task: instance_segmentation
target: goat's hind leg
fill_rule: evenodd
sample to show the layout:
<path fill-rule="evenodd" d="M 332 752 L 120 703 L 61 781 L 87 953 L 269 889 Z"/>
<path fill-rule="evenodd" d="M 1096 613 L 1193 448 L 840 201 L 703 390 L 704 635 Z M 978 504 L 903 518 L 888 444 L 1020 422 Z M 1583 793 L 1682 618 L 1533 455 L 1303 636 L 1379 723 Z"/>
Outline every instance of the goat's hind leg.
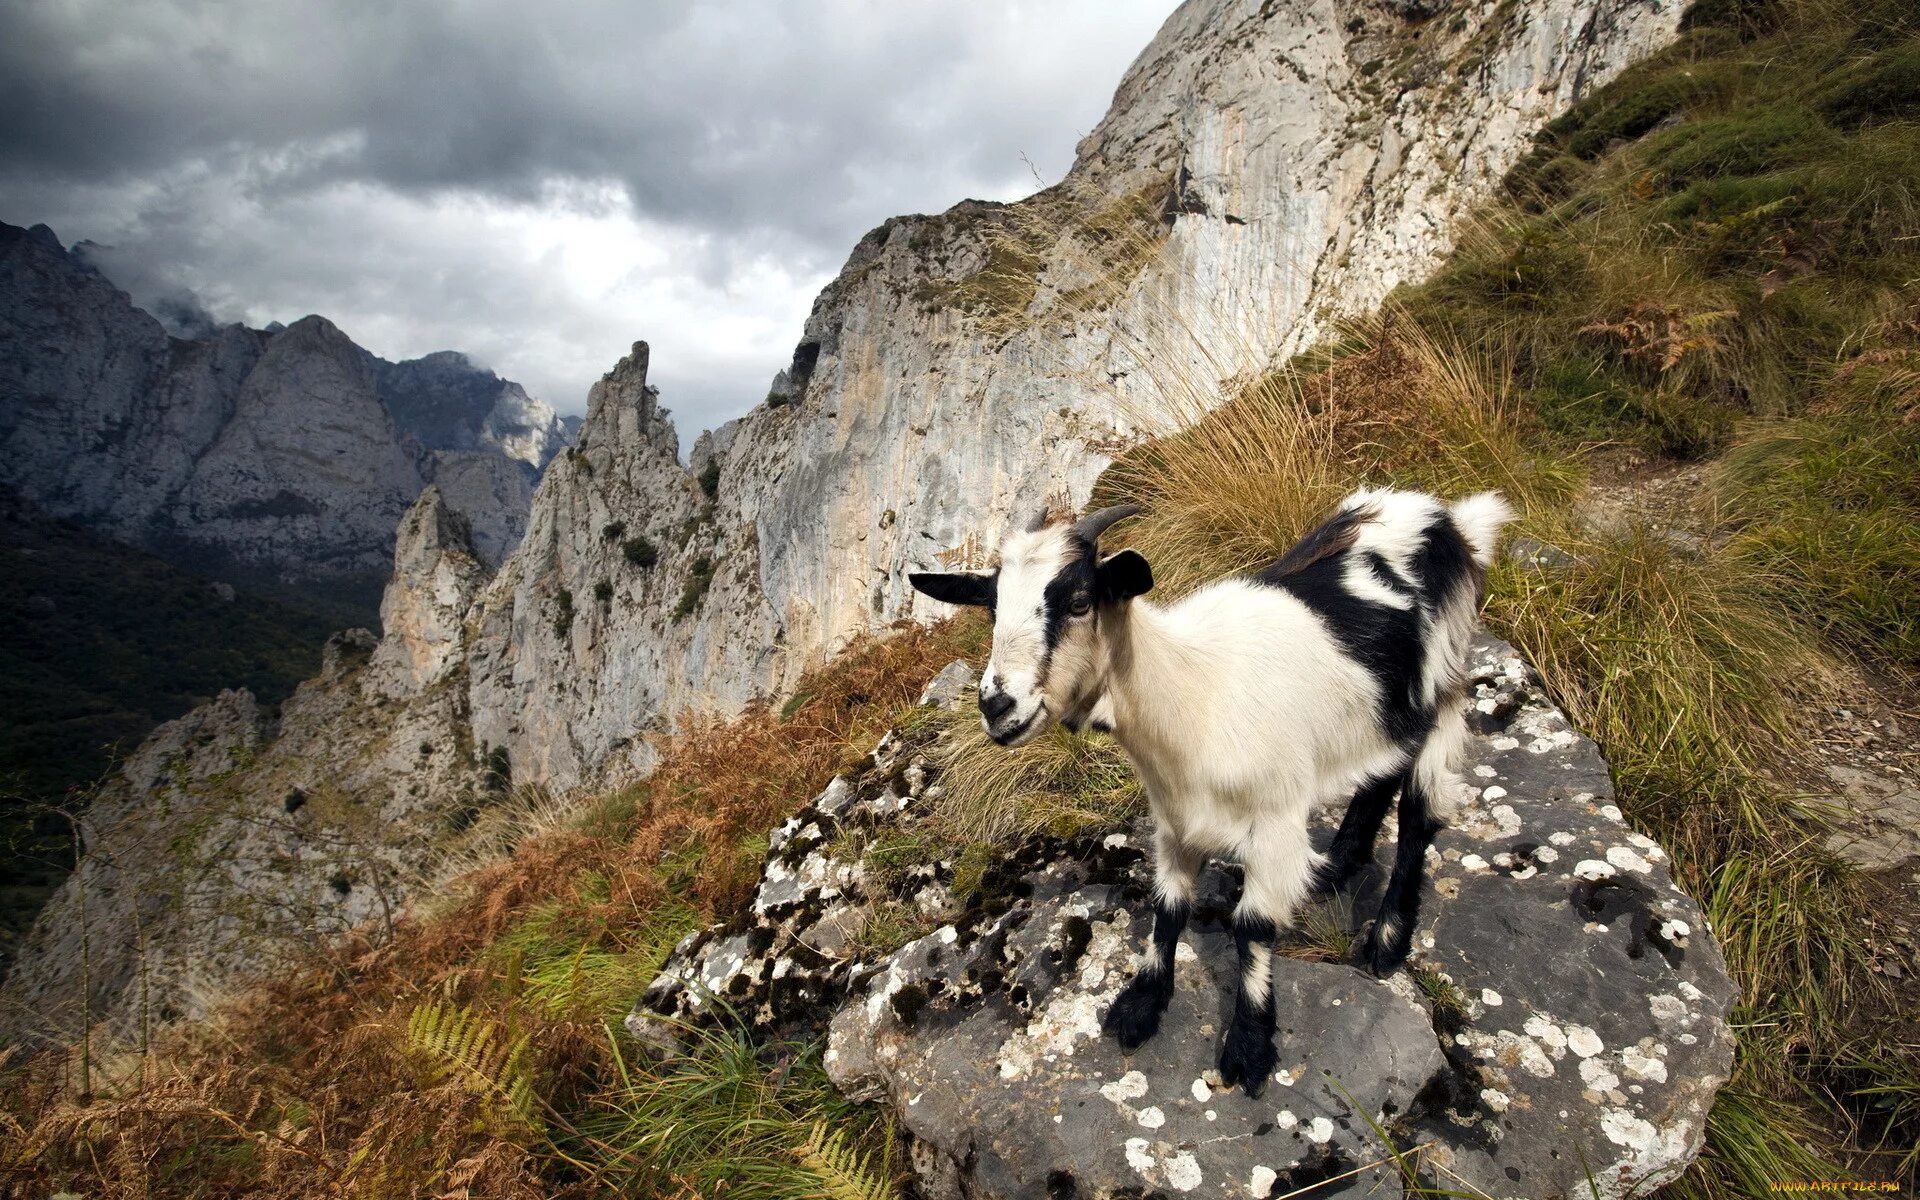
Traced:
<path fill-rule="evenodd" d="M 1175 949 L 1190 916 L 1196 879 L 1203 857 L 1182 843 L 1166 826 L 1157 826 L 1155 840 L 1154 928 L 1152 942 L 1132 980 L 1117 995 L 1104 1018 L 1104 1029 L 1115 1036 L 1123 1051 L 1130 1053 L 1155 1035 L 1173 994 Z"/>
<path fill-rule="evenodd" d="M 1395 772 L 1366 781 L 1353 795 L 1331 844 L 1326 859 L 1316 870 L 1311 891 L 1316 895 L 1330 895 L 1343 891 L 1373 860 L 1374 847 L 1387 810 L 1404 780 L 1403 772 Z"/>
<path fill-rule="evenodd" d="M 1445 712 L 1427 737 L 1404 781 L 1399 802 L 1397 845 L 1393 869 L 1377 915 L 1360 951 L 1360 961 L 1376 975 L 1384 978 L 1400 966 L 1410 952 L 1424 887 L 1426 852 L 1441 826 L 1435 811 L 1454 778 L 1451 765 L 1465 736 L 1464 720 L 1458 712 Z"/>
<path fill-rule="evenodd" d="M 1240 975 L 1233 1017 L 1221 1049 L 1218 1065 L 1223 1084 L 1241 1087 L 1251 1098 L 1262 1094 L 1279 1060 L 1273 1042 L 1276 1018 L 1272 963 L 1274 947 L 1280 929 L 1291 926 L 1296 907 L 1305 898 L 1322 862 L 1308 842 L 1304 809 L 1258 828 L 1243 852 L 1245 875 L 1242 895 L 1234 915 L 1234 934 L 1239 957 Z"/>

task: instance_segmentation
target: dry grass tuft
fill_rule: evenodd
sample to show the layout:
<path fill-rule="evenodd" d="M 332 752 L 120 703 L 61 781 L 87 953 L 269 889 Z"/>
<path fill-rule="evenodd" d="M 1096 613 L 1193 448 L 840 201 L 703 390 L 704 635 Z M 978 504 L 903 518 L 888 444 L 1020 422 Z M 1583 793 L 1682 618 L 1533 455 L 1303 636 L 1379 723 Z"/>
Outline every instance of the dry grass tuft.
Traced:
<path fill-rule="evenodd" d="M 972 712 L 945 716 L 943 732 L 932 753 L 942 770 L 939 796 L 933 807 L 943 834 L 959 843 L 1002 843 L 1035 834 L 1070 835 L 1081 830 L 1121 822 L 1138 810 L 1141 792 L 1123 753 L 1110 737 L 1098 734 L 1074 735 L 1056 725 L 1026 745 L 1010 751 L 991 741 Z"/>
<path fill-rule="evenodd" d="M 1181 427 L 1121 457 L 1102 478 L 1097 501 L 1125 499 L 1144 504 L 1148 516 L 1123 528 L 1117 540 L 1145 552 L 1169 592 L 1178 593 L 1220 575 L 1253 569 L 1280 556 L 1342 497 L 1360 485 L 1426 486 L 1448 496 L 1497 487 L 1522 510 L 1542 508 L 1568 497 L 1581 477 L 1576 465 L 1529 445 L 1530 422 L 1502 381 L 1509 373 L 1501 363 L 1481 357 L 1397 317 L 1351 330 L 1336 356 L 1327 357 L 1309 374 L 1298 368 L 1272 371 L 1243 386 L 1219 407 L 1185 403 L 1177 391 L 1168 410 Z"/>

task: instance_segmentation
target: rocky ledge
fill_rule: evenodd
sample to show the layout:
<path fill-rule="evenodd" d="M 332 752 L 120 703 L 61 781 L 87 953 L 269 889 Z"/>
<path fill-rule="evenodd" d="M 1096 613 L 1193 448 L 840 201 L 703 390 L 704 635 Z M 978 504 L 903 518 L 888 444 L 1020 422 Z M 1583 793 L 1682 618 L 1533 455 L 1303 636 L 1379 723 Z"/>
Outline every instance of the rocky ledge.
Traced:
<path fill-rule="evenodd" d="M 828 1032 L 827 1070 L 850 1098 L 889 1102 L 912 1139 L 914 1165 L 927 1196 L 1398 1195 L 1423 1187 L 1493 1197 L 1617 1197 L 1644 1193 L 1678 1174 L 1701 1147 L 1709 1105 L 1730 1071 L 1732 985 L 1698 905 L 1673 882 L 1666 853 L 1623 821 L 1596 746 L 1572 728 L 1510 645 L 1485 637 L 1475 645 L 1475 721 L 1459 815 L 1435 842 L 1418 946 L 1407 968 L 1380 981 L 1296 934 L 1275 960 L 1280 1066 L 1261 1098 L 1219 1088 L 1211 1066 L 1232 1006 L 1236 967 L 1227 919 L 1238 885 L 1231 865 L 1209 866 L 1194 921 L 1178 955 L 1176 996 L 1158 1037 L 1129 1057 L 1100 1032 L 1100 1019 L 1146 940 L 1146 829 L 1139 825 L 1014 846 L 983 871 L 945 862 L 885 864 L 861 849 L 910 839 L 939 790 L 931 733 L 890 733 L 853 779 L 840 779 L 776 833 L 751 914 L 733 925 L 689 936 L 627 1021 L 637 1038 L 668 1045 L 663 1015 L 705 1021 L 724 1009 L 787 1036 Z M 877 924 L 902 925 L 930 931 L 889 952 L 872 949 Z M 958 666 L 931 690 L 931 703 L 965 695 Z M 1343 910 L 1332 900 L 1302 926 L 1332 926 Z"/>

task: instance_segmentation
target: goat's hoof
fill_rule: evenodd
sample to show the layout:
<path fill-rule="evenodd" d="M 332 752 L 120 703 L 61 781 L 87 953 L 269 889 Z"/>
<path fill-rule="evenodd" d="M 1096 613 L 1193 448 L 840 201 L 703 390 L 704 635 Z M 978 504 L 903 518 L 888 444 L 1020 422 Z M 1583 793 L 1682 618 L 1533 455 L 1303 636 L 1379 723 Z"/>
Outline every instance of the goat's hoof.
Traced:
<path fill-rule="evenodd" d="M 1117 995 L 1103 1021 L 1103 1029 L 1115 1037 L 1124 1053 L 1131 1053 L 1157 1033 L 1165 1009 L 1170 998 L 1170 989 L 1163 989 L 1151 982 L 1136 978 Z"/>
<path fill-rule="evenodd" d="M 1220 1052 L 1218 1066 L 1222 1083 L 1227 1086 L 1240 1086 L 1249 1098 L 1256 1098 L 1263 1092 L 1277 1065 L 1278 1055 L 1269 1032 L 1264 1029 L 1243 1026 L 1236 1023 L 1230 1027 Z"/>
<path fill-rule="evenodd" d="M 1360 947 L 1359 960 L 1375 977 L 1385 978 L 1399 968 L 1409 955 L 1411 948 L 1411 930 L 1389 920 L 1380 920 L 1373 923 Z"/>

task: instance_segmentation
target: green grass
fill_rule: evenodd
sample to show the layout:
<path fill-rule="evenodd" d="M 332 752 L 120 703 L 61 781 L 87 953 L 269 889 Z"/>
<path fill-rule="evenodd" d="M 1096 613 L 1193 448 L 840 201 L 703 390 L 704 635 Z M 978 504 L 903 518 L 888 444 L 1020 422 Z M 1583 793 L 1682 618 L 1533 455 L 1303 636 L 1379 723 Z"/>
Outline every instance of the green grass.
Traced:
<path fill-rule="evenodd" d="M 1920 670 L 1920 469 L 1920 423 L 1882 404 L 1757 425 L 1725 456 L 1718 481 L 1722 511 L 1740 525 L 1730 549 L 1766 580 L 1765 595 L 1841 646 L 1864 656 L 1884 657 L 1909 670 Z"/>
<path fill-rule="evenodd" d="M 835 1091 L 820 1064 L 816 1045 L 759 1044 L 733 1027 L 685 1029 L 689 1052 L 668 1065 L 642 1069 L 621 1056 L 613 1086 L 595 1098 L 595 1110 L 579 1122 L 579 1136 L 569 1151 L 592 1165 L 595 1187 L 616 1195 L 723 1196 L 754 1200 L 820 1200 L 824 1197 L 852 1200 L 894 1195 L 890 1139 L 879 1137 L 879 1152 L 853 1152 L 848 1142 L 872 1131 L 877 1122 L 873 1107 L 849 1103 Z M 822 1122 L 839 1137 L 821 1135 Z"/>
<path fill-rule="evenodd" d="M 605 916 L 587 917 L 577 903 L 553 902 L 541 905 L 514 923 L 488 950 L 507 994 L 542 1008 L 550 1015 L 567 1015 L 594 1022 L 617 1022 L 662 967 L 675 944 L 698 924 L 694 911 L 671 901 L 656 908 L 639 927 L 610 928 Z"/>
<path fill-rule="evenodd" d="M 1724 26 L 1700 23 L 1676 45 L 1630 71 L 1548 127 L 1508 182 L 1516 202 L 1485 215 L 1444 271 L 1397 299 L 1430 330 L 1447 330 L 1468 345 L 1510 347 L 1520 387 L 1543 398 L 1540 411 L 1566 435 L 1633 442 L 1656 451 L 1698 457 L 1719 453 L 1745 418 L 1800 413 L 1869 330 L 1904 311 L 1903 295 L 1920 272 L 1920 133 L 1902 99 L 1913 35 L 1901 5 L 1871 2 L 1849 8 L 1785 0 L 1764 6 L 1771 35 L 1744 41 Z"/>
<path fill-rule="evenodd" d="M 698 610 L 711 586 L 716 567 L 710 556 L 703 554 L 695 557 L 688 569 L 688 575 L 672 615 L 673 620 L 680 621 Z"/>

